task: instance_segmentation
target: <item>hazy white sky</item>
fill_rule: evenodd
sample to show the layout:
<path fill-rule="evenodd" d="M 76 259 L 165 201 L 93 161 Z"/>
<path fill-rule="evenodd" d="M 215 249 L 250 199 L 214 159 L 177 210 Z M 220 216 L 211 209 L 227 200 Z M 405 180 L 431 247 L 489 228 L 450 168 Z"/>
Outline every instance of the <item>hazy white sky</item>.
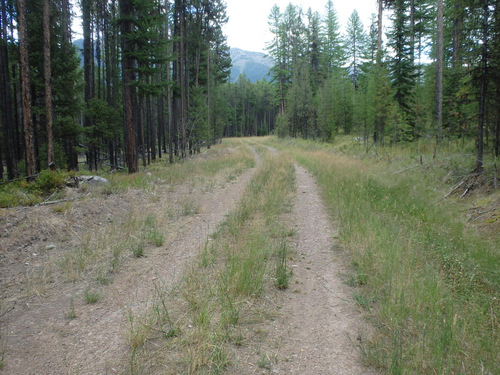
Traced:
<path fill-rule="evenodd" d="M 229 20 L 224 30 L 229 46 L 251 51 L 265 52 L 266 43 L 272 41 L 272 36 L 269 31 L 268 19 L 271 9 L 276 3 L 283 12 L 289 3 L 302 7 L 305 13 L 310 7 L 313 11 L 318 11 L 322 17 L 326 13 L 325 8 L 328 0 L 268 0 L 226 0 L 227 6 L 227 13 Z M 361 19 L 366 31 L 369 26 L 371 14 L 377 12 L 377 0 L 333 0 L 334 8 L 337 14 L 342 33 L 348 20 L 354 9 L 356 9 Z"/>

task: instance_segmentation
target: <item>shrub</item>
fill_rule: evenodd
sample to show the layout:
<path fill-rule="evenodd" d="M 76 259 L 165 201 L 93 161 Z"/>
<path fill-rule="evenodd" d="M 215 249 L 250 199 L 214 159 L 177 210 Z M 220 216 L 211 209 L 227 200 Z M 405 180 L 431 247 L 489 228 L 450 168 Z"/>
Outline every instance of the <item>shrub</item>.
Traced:
<path fill-rule="evenodd" d="M 43 170 L 38 176 L 33 186 L 34 188 L 39 190 L 45 193 L 51 192 L 55 190 L 63 188 L 68 177 L 68 173 L 61 171 L 55 171 Z"/>

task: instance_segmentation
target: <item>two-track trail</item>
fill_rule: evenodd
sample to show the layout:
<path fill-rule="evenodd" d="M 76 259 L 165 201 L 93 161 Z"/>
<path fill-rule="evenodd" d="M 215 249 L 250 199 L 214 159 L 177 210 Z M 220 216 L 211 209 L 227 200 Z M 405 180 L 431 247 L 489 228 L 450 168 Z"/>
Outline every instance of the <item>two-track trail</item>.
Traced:
<path fill-rule="evenodd" d="M 123 263 L 110 285 L 103 287 L 104 298 L 96 304 L 85 304 L 80 297 L 76 302 L 77 318 L 69 320 L 65 316 L 72 300 L 84 290 L 83 283 L 59 283 L 47 291 L 42 297 L 23 299 L 3 319 L 2 328 L 4 368 L 0 369 L 0 374 L 129 374 L 130 344 L 127 332 L 130 314 L 139 314 L 147 308 L 158 285 L 172 287 L 181 281 L 185 267 L 193 261 L 210 234 L 216 230 L 243 197 L 247 186 L 262 164 L 261 156 L 251 146 L 257 166 L 212 189 L 198 191 L 191 195 L 189 186 L 180 187 L 174 192 L 165 192 L 151 204 L 137 193 L 131 198 L 116 197 L 97 202 L 103 204 L 122 204 L 121 213 L 154 210 L 176 199 L 180 201 L 193 200 L 192 204 L 198 208 L 196 213 L 167 220 L 162 229 L 166 234 L 166 241 L 160 248 L 148 249 L 147 256 Z M 268 334 L 262 342 L 252 343 L 232 360 L 236 362 L 227 369 L 227 373 L 248 374 L 379 374 L 375 370 L 364 366 L 359 349 L 360 343 L 369 334 L 370 330 L 352 296 L 353 291 L 342 278 L 348 271 L 344 254 L 335 239 L 336 226 L 329 218 L 314 179 L 303 167 L 295 166 L 297 192 L 292 210 L 286 219 L 295 233 L 291 240 L 295 255 L 288 265 L 294 271 L 289 290 L 273 292 L 273 306 L 279 307 L 268 316 L 274 317 L 258 323 Z M 54 212 L 46 207 L 32 208 L 31 213 L 50 221 Z M 268 352 L 275 356 L 265 365 L 259 365 L 256 357 L 269 358 Z M 7 296 L 12 287 L 1 291 Z M 9 264 L 14 265 L 16 259 L 11 259 Z"/>
<path fill-rule="evenodd" d="M 346 284 L 346 278 L 349 273 L 349 258 L 337 240 L 337 224 L 329 217 L 314 177 L 303 167 L 295 164 L 296 192 L 292 211 L 284 220 L 293 227 L 292 250 L 293 258 L 289 265 L 293 272 L 289 288 L 284 291 L 280 291 L 271 296 L 273 308 L 270 314 L 271 318 L 260 329 L 266 338 L 256 345 L 255 351 L 261 356 L 260 365 L 252 361 L 252 354 L 243 355 L 240 361 L 248 364 L 239 366 L 237 372 L 252 374 L 341 375 L 372 375 L 381 374 L 379 370 L 366 366 L 363 362 L 360 346 L 373 333 L 373 329 L 364 318 L 360 309 L 353 299 L 354 289 Z M 277 150 L 268 146 L 264 146 L 273 154 L 280 154 Z"/>

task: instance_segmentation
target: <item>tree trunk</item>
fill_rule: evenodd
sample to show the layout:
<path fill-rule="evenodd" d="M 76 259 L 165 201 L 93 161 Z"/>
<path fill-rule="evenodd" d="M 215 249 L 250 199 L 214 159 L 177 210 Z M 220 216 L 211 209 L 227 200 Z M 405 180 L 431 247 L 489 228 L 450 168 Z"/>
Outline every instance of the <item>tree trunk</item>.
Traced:
<path fill-rule="evenodd" d="M 443 111 L 443 0 L 437 0 L 437 23 L 436 46 L 436 139 L 438 143 L 441 138 L 442 127 Z"/>
<path fill-rule="evenodd" d="M 50 0 L 44 0 L 43 7 L 43 28 L 44 72 L 45 98 L 45 113 L 47 137 L 47 146 L 48 166 L 51 170 L 55 170 L 54 147 L 54 143 L 52 127 L 52 97 L 51 74 L 51 63 L 50 40 Z"/>
<path fill-rule="evenodd" d="M 487 55 L 488 49 L 488 29 L 489 7 L 488 0 L 483 0 L 484 5 L 483 8 L 482 31 L 482 46 L 481 69 L 480 83 L 479 104 L 478 132 L 477 135 L 477 152 L 475 173 L 483 173 L 483 150 L 484 146 L 483 141 L 483 133 L 486 116 L 485 110 L 486 104 L 487 82 L 487 71 L 488 59 Z"/>
<path fill-rule="evenodd" d="M 132 30 L 132 0 L 120 0 L 121 31 L 122 55 L 122 72 L 123 94 L 123 101 L 125 125 L 125 137 L 126 141 L 125 154 L 129 173 L 136 173 L 138 170 L 138 162 L 136 142 L 136 129 L 134 121 L 136 118 L 134 104 L 136 104 L 135 95 L 135 90 L 132 84 L 135 80 L 135 60 L 132 54 L 134 47 L 133 42 L 129 39 L 129 35 Z"/>
<path fill-rule="evenodd" d="M 33 121 L 31 109 L 32 101 L 29 68 L 28 40 L 27 29 L 27 23 L 26 0 L 17 0 L 18 8 L 18 20 L 20 72 L 21 84 L 21 92 L 22 116 L 24 135 L 27 181 L 33 181 L 37 172 L 35 156 L 34 131 Z"/>
<path fill-rule="evenodd" d="M 168 134 L 169 156 L 169 162 L 173 164 L 173 129 L 174 131 L 173 105 L 172 84 L 170 64 L 171 63 L 167 62 L 166 72 L 167 94 L 167 100 L 168 122 Z M 168 16 L 170 9 L 170 2 L 167 0 L 165 0 L 166 13 Z M 170 38 L 169 37 L 169 29 L 168 20 L 167 20 L 165 29 L 166 39 Z"/>
<path fill-rule="evenodd" d="M 110 41 L 111 57 L 111 69 L 109 73 L 111 76 L 112 87 L 111 94 L 111 100 L 112 106 L 116 111 L 118 108 L 119 82 L 118 63 L 118 50 L 117 46 L 118 34 L 118 29 L 116 25 L 117 16 L 116 7 L 116 0 L 112 0 L 111 5 L 110 14 L 111 12 L 111 19 L 110 21 L 113 26 L 112 28 Z M 119 145 L 120 143 L 116 137 L 113 142 L 113 146 L 115 150 L 114 155 L 114 160 L 113 164 L 118 167 L 118 163 Z"/>
<path fill-rule="evenodd" d="M 461 34 L 463 18 L 462 14 L 463 10 L 461 8 L 459 4 L 455 4 L 453 10 L 454 8 L 453 23 L 453 51 L 452 60 L 453 68 L 457 68 L 460 62 L 461 40 Z"/>
<path fill-rule="evenodd" d="M 71 53 L 71 8 L 69 0 L 61 0 L 61 7 L 62 15 L 61 19 L 62 35 L 62 48 L 67 54 Z M 69 169 L 72 170 L 77 171 L 79 167 L 78 164 L 78 155 L 75 149 L 77 142 L 76 135 L 72 134 L 66 136 L 63 140 L 63 146 L 67 157 L 69 162 Z"/>
<path fill-rule="evenodd" d="M 18 157 L 16 153 L 15 131 L 16 125 L 13 108 L 13 104 L 11 90 L 11 84 L 9 70 L 9 61 L 7 39 L 8 41 L 6 9 L 6 0 L 1 0 L 0 29 L 0 110 L 3 133 L 4 148 L 8 179 L 14 179 L 17 173 L 17 161 Z M 2 174 L 4 169 L 0 167 Z"/>
<path fill-rule="evenodd" d="M 207 128 L 210 132 L 211 124 L 211 96 L 210 83 L 211 85 L 210 76 L 211 72 L 210 71 L 210 49 L 208 49 L 207 52 Z M 216 132 L 214 128 L 213 131 L 213 135 L 212 139 L 207 140 L 209 148 L 211 143 L 215 144 L 216 138 Z"/>
<path fill-rule="evenodd" d="M 144 96 L 139 96 L 139 136 L 140 140 L 139 141 L 140 147 L 142 151 L 142 164 L 145 169 L 147 165 L 147 155 L 148 151 L 146 143 L 147 129 L 145 133 L 146 120 L 145 105 L 145 101 Z"/>
<path fill-rule="evenodd" d="M 185 55 L 185 0 L 179 1 L 180 5 L 179 14 L 180 31 L 179 50 L 179 74 L 180 96 L 180 114 L 181 136 L 181 148 L 182 158 L 186 158 L 186 69 L 185 64 L 186 60 Z"/>
<path fill-rule="evenodd" d="M 377 34 L 377 50 L 379 54 L 381 53 L 382 49 L 382 31 L 383 11 L 383 0 L 378 0 L 378 13 Z"/>
<path fill-rule="evenodd" d="M 156 106 L 153 105 L 153 98 L 148 94 L 147 101 L 148 120 L 150 124 L 150 140 L 151 160 L 156 161 L 156 147 L 158 127 L 158 123 L 159 117 L 157 113 L 155 116 L 154 109 Z"/>
<path fill-rule="evenodd" d="M 62 15 L 61 19 L 62 29 L 62 39 L 63 43 L 66 42 L 71 42 L 71 5 L 68 0 L 61 0 L 61 7 Z"/>
<path fill-rule="evenodd" d="M 410 3 L 410 20 L 409 18 L 410 26 L 410 47 L 410 56 L 411 64 L 413 67 L 415 60 L 415 10 L 416 12 L 415 5 L 415 0 L 411 0 Z"/>
<path fill-rule="evenodd" d="M 84 98 L 87 108 L 90 101 L 94 96 L 93 57 L 92 39 L 91 32 L 92 34 L 91 25 L 91 0 L 82 0 L 82 9 L 83 39 L 84 37 L 83 46 L 84 74 L 85 87 L 84 92 Z M 93 170 L 94 162 L 94 152 L 92 142 L 89 142 L 87 152 L 87 163 L 90 170 Z M 88 128 L 92 125 L 90 117 L 86 114 L 84 114 L 84 127 Z"/>

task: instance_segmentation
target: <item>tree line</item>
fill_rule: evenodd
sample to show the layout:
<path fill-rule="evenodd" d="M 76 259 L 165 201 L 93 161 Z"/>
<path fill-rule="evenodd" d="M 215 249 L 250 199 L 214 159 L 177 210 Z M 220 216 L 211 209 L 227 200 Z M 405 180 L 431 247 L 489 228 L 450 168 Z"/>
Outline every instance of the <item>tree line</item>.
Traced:
<path fill-rule="evenodd" d="M 106 165 L 112 168 L 126 167 L 131 173 L 159 158 L 166 157 L 171 162 L 214 144 L 220 137 L 274 134 L 332 141 L 338 133 L 353 134 L 363 139 L 367 148 L 433 137 L 437 145 L 444 139 L 476 139 L 477 171 L 482 171 L 484 150 L 498 157 L 500 150 L 500 25 L 497 0 L 377 0 L 378 14 L 373 14 L 367 28 L 354 10 L 342 34 L 333 0 L 327 0 L 323 14 L 289 4 L 284 10 L 274 5 L 269 16 L 269 27 L 273 37 L 268 44 L 268 53 L 274 60 L 270 81 L 263 80 L 253 84 L 243 75 L 233 84 L 228 83 L 231 61 L 222 27 L 227 21 L 224 1 L 217 0 L 80 0 L 84 43 L 79 52 L 72 42 L 72 9 L 69 0 L 0 0 L 0 166 L 0 178 L 33 177 L 42 169 L 64 168 L 77 170 L 82 162 L 92 171 Z"/>
<path fill-rule="evenodd" d="M 276 100 L 279 109 L 276 121 L 276 132 L 282 136 L 288 135 L 331 140 L 339 133 L 356 134 L 365 139 L 367 146 L 409 142 L 425 137 L 434 137 L 438 143 L 445 138 L 475 138 L 477 146 L 477 172 L 483 169 L 483 155 L 485 146 L 498 158 L 500 147 L 500 22 L 498 1 L 490 0 L 378 0 L 378 14 L 373 14 L 370 25 L 365 29 L 356 10 L 349 17 L 345 33 L 341 33 L 333 2 L 327 0 L 324 15 L 310 10 L 306 11 L 290 3 L 283 11 L 275 5 L 269 16 L 269 25 L 274 37 L 267 47 L 275 62 L 272 74 Z M 383 25 L 385 19 L 389 19 L 388 25 Z"/>
<path fill-rule="evenodd" d="M 209 146 L 223 136 L 229 114 L 226 93 L 222 88 L 230 74 L 230 54 L 222 28 L 227 19 L 224 3 L 220 0 L 80 0 L 80 9 L 82 17 L 83 45 L 79 52 L 72 41 L 73 12 L 69 0 L 0 0 L 0 121 L 1 125 L 0 162 L 0 178 L 14 179 L 23 175 L 31 179 L 42 169 L 66 168 L 78 171 L 81 156 L 89 170 L 96 170 L 104 163 L 115 169 L 124 164 L 130 173 L 137 172 L 140 161 L 144 165 L 165 155 L 171 161 L 197 151 L 203 145 Z"/>

